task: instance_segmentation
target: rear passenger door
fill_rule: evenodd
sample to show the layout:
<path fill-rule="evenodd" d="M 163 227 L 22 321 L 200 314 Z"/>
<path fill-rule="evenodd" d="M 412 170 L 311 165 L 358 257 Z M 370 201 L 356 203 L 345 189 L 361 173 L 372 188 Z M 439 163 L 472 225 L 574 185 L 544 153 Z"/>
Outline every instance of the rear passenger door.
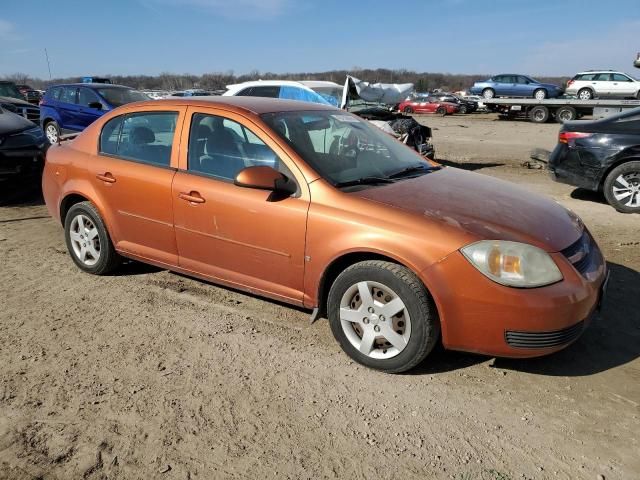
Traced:
<path fill-rule="evenodd" d="M 173 107 L 167 110 L 157 109 L 120 115 L 109 120 L 102 128 L 97 154 L 89 160 L 90 177 L 99 200 L 99 207 L 107 220 L 112 238 L 117 249 L 130 255 L 165 265 L 177 265 L 177 251 L 173 223 L 173 206 L 171 188 L 178 160 L 179 136 L 179 127 L 184 117 L 185 107 Z"/>
<path fill-rule="evenodd" d="M 61 129 L 69 131 L 80 131 L 84 128 L 80 127 L 79 120 L 77 113 L 77 92 L 78 88 L 75 86 L 63 86 L 56 106 L 61 120 Z"/>
<path fill-rule="evenodd" d="M 183 126 L 183 138 L 189 137 L 188 147 L 182 150 L 179 169 L 173 183 L 173 194 L 175 231 L 181 267 L 192 272 L 239 287 L 284 300 L 302 303 L 305 239 L 309 196 L 307 184 L 295 165 L 287 162 L 286 154 L 267 134 L 251 121 L 236 114 L 212 109 L 189 109 L 190 123 Z M 298 194 L 285 198 L 272 199 L 269 191 L 240 187 L 233 184 L 237 173 L 246 167 L 256 165 L 271 166 L 297 182 Z"/>

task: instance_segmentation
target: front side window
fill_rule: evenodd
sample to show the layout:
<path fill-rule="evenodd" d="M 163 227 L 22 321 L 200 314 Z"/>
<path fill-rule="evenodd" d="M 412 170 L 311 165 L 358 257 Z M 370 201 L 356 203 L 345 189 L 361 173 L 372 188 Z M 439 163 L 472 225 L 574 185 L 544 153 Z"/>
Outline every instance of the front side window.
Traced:
<path fill-rule="evenodd" d="M 336 186 L 369 178 L 381 178 L 385 181 L 392 181 L 389 177 L 398 178 L 401 172 L 417 170 L 427 174 L 432 168 L 421 156 L 376 127 L 357 117 L 337 110 L 324 110 L 320 111 L 305 111 L 285 112 L 262 114 L 262 119 L 287 143 L 297 152 L 299 156 L 321 176 Z"/>
<path fill-rule="evenodd" d="M 105 88 L 100 88 L 96 89 L 99 94 L 111 105 L 117 107 L 129 103 L 140 101 L 145 101 L 150 99 L 148 96 L 141 92 L 127 88 L 118 88 L 109 87 Z"/>
<path fill-rule="evenodd" d="M 192 118 L 190 133 L 188 156 L 188 170 L 194 172 L 208 174 L 224 180 L 233 180 L 242 169 L 251 166 L 270 166 L 285 173 L 286 168 L 274 152 L 252 132 L 238 122 L 219 116 L 197 113 Z"/>
<path fill-rule="evenodd" d="M 178 112 L 145 112 L 131 114 L 114 118 L 107 122 L 103 128 L 100 139 L 100 152 L 128 159 L 159 166 L 169 166 Z"/>
<path fill-rule="evenodd" d="M 92 103 L 100 103 L 99 99 L 96 95 L 91 89 L 85 88 L 80 88 L 78 98 L 78 104 L 82 106 L 88 107 Z"/>
<path fill-rule="evenodd" d="M 612 75 L 612 80 L 618 82 L 629 82 L 632 80 L 627 77 L 627 76 L 620 74 L 615 73 L 615 74 Z"/>

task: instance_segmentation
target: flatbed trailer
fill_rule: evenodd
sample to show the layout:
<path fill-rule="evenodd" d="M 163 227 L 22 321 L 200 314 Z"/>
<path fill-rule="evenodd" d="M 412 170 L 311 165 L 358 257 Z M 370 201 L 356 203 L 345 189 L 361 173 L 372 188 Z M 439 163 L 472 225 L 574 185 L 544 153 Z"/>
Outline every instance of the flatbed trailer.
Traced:
<path fill-rule="evenodd" d="M 544 123 L 553 118 L 559 123 L 578 119 L 586 115 L 592 115 L 596 118 L 603 118 L 626 109 L 640 107 L 640 100 L 620 100 L 610 99 L 581 100 L 574 98 L 560 98 L 539 100 L 527 98 L 501 98 L 497 99 L 483 99 L 484 103 L 490 111 L 497 112 L 508 118 L 526 118 L 535 123 Z"/>

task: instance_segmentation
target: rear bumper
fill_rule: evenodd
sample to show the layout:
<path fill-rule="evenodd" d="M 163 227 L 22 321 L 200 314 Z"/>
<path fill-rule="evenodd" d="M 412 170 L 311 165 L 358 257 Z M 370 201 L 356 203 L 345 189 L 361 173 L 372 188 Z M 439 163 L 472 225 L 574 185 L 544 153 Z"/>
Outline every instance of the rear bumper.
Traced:
<path fill-rule="evenodd" d="M 588 280 L 576 270 L 560 252 L 551 254 L 565 279 L 555 284 L 533 289 L 521 289 L 506 287 L 493 282 L 479 272 L 458 252 L 423 271 L 422 275 L 436 302 L 440 316 L 444 346 L 448 349 L 474 352 L 493 356 L 519 358 L 542 356 L 561 350 L 576 340 L 585 329 L 600 302 L 607 272 L 604 260 L 599 252 Z"/>
<path fill-rule="evenodd" d="M 548 167 L 550 176 L 554 181 L 594 191 L 597 191 L 599 187 L 599 172 L 592 168 L 586 168 L 580 161 L 579 152 L 575 149 L 571 149 L 565 144 L 559 143 L 549 157 Z"/>

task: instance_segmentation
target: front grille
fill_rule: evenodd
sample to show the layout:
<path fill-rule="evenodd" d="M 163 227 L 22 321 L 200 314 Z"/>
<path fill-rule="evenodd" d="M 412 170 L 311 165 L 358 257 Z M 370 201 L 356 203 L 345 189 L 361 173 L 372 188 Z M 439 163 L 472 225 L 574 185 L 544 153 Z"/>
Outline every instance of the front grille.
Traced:
<path fill-rule="evenodd" d="M 18 107 L 18 110 L 23 117 L 39 125 L 40 119 L 40 111 L 39 107 L 34 107 L 27 106 L 23 107 Z"/>
<path fill-rule="evenodd" d="M 536 349 L 554 347 L 568 344 L 578 338 L 582 332 L 584 327 L 584 320 L 572 326 L 562 330 L 543 332 L 530 332 L 506 331 L 505 338 L 508 345 L 514 348 L 532 349 Z"/>
<path fill-rule="evenodd" d="M 584 278 L 589 278 L 590 274 L 596 270 L 601 260 L 601 255 L 597 245 L 589 233 L 585 230 L 580 238 L 574 243 L 561 252 Z"/>

